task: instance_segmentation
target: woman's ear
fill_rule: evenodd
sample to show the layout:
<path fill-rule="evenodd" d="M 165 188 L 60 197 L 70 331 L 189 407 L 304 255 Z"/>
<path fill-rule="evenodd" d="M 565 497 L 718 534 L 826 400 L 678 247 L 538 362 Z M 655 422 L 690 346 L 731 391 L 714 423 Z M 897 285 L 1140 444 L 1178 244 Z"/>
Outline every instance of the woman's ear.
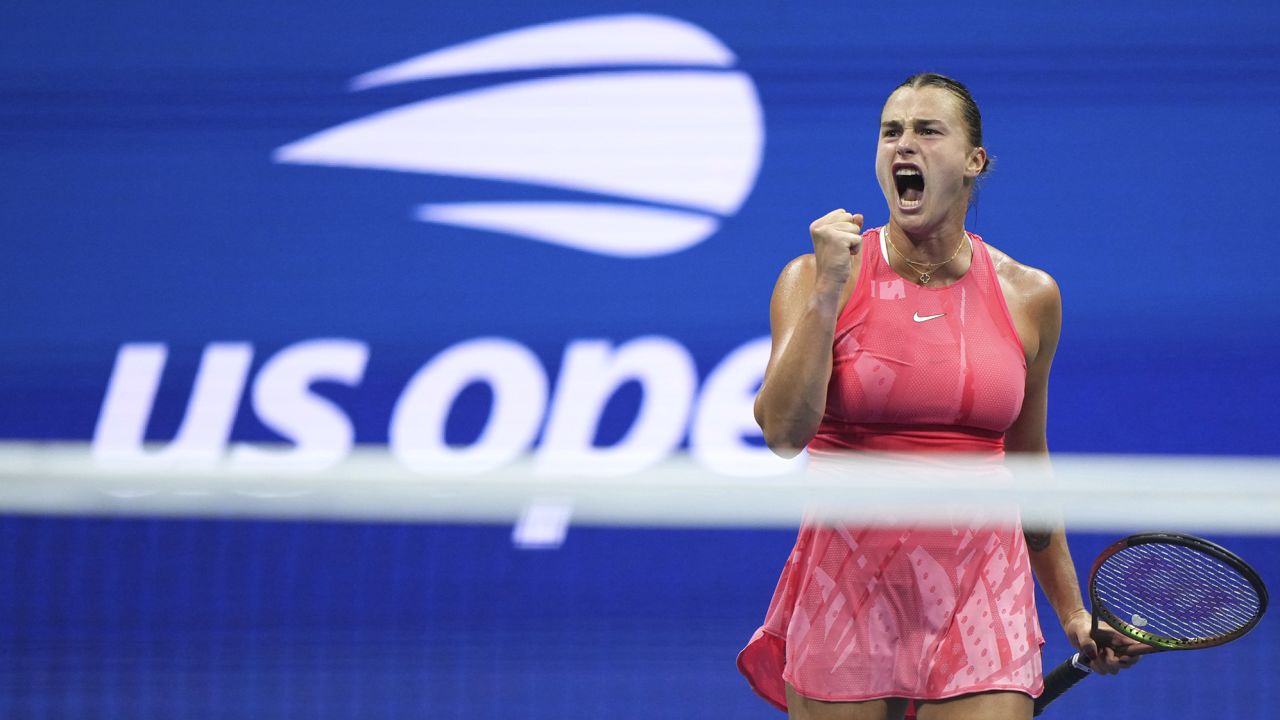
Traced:
<path fill-rule="evenodd" d="M 985 170 L 988 164 L 989 159 L 985 148 L 981 147 L 976 147 L 971 151 L 966 165 L 965 176 L 969 178 L 975 178 L 982 174 Z"/>

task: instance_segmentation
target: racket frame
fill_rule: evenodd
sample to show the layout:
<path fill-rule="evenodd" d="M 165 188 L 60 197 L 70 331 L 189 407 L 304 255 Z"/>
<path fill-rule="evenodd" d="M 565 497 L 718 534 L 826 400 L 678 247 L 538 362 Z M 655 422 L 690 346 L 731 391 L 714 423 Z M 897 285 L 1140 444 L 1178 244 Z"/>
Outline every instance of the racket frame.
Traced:
<path fill-rule="evenodd" d="M 1090 573 L 1089 590 L 1093 631 L 1096 637 L 1100 619 L 1104 619 L 1119 632 L 1160 651 L 1198 649 L 1224 644 L 1240 637 L 1249 632 L 1258 622 L 1266 611 L 1269 599 L 1265 585 L 1256 571 L 1243 560 L 1223 547 L 1204 539 L 1179 533 L 1156 532 L 1132 535 L 1116 542 L 1104 549 L 1095 561 Z M 1198 639 L 1192 642 L 1175 641 L 1143 631 L 1112 613 L 1098 600 L 1095 582 L 1098 570 L 1106 560 L 1127 547 L 1152 543 L 1182 545 L 1202 552 L 1227 564 L 1240 573 L 1257 593 L 1260 605 L 1252 619 L 1233 632 L 1207 639 Z M 1044 676 L 1044 692 L 1034 700 L 1033 715 L 1038 717 L 1048 705 L 1092 672 L 1091 667 L 1081 653 L 1077 652 Z"/>
<path fill-rule="evenodd" d="M 1245 635 L 1259 622 L 1268 605 L 1268 592 L 1259 574 L 1241 558 L 1221 546 L 1202 538 L 1179 533 L 1163 532 L 1134 534 L 1118 541 L 1103 550 L 1095 561 L 1090 573 L 1089 588 L 1094 633 L 1098 630 L 1100 618 L 1117 631 L 1137 641 L 1162 650 L 1181 650 L 1205 648 L 1224 644 Z M 1259 607 L 1250 620 L 1232 632 L 1208 638 L 1181 639 L 1168 637 L 1145 631 L 1112 612 L 1098 597 L 1096 578 L 1099 570 L 1106 561 L 1121 551 L 1128 548 L 1147 544 L 1177 545 L 1189 548 L 1214 558 L 1231 567 L 1253 588 L 1259 598 Z"/>

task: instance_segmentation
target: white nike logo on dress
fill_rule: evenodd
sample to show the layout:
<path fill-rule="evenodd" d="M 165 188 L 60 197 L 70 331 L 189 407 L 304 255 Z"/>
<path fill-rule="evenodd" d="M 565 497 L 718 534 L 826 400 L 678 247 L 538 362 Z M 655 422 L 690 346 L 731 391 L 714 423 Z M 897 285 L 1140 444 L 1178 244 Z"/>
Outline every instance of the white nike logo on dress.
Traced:
<path fill-rule="evenodd" d="M 934 315 L 922 316 L 917 312 L 913 314 L 913 320 L 918 323 L 923 322 L 945 316 L 945 313 L 936 314 Z"/>

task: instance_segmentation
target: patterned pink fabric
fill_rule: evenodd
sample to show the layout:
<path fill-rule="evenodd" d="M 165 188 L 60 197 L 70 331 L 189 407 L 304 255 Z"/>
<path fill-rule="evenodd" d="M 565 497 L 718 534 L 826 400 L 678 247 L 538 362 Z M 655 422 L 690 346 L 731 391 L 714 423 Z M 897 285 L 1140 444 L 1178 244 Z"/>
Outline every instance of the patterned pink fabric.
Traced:
<path fill-rule="evenodd" d="M 761 627 L 738 657 L 739 667 L 759 695 L 785 710 L 785 682 L 807 697 L 837 702 L 892 697 L 938 699 L 987 690 L 1017 690 L 1036 696 L 1042 691 L 1039 630 L 1027 549 L 1014 511 L 998 526 L 958 507 L 944 528 L 886 522 L 875 527 L 832 527 L 808 520 L 802 526 Z M 995 473 L 1003 454 L 1003 435 L 1021 409 L 1026 371 L 1025 359 L 987 250 L 979 237 L 970 234 L 974 260 L 965 277 L 947 288 L 929 289 L 904 281 L 884 262 L 879 229 L 864 233 L 863 262 L 852 297 L 837 322 L 827 411 L 809 450 L 812 473 L 842 472 L 831 459 L 841 452 L 955 451 L 986 460 Z"/>

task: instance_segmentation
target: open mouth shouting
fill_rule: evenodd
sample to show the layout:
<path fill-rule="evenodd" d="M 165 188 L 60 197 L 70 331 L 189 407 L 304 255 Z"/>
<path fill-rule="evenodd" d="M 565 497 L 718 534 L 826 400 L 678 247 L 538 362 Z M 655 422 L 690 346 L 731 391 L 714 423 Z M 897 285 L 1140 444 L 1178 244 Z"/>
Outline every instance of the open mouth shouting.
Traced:
<path fill-rule="evenodd" d="M 903 210 L 913 210 L 921 206 L 925 188 L 925 180 L 919 168 L 912 164 L 900 163 L 893 166 L 893 177 L 897 195 L 899 208 Z"/>

